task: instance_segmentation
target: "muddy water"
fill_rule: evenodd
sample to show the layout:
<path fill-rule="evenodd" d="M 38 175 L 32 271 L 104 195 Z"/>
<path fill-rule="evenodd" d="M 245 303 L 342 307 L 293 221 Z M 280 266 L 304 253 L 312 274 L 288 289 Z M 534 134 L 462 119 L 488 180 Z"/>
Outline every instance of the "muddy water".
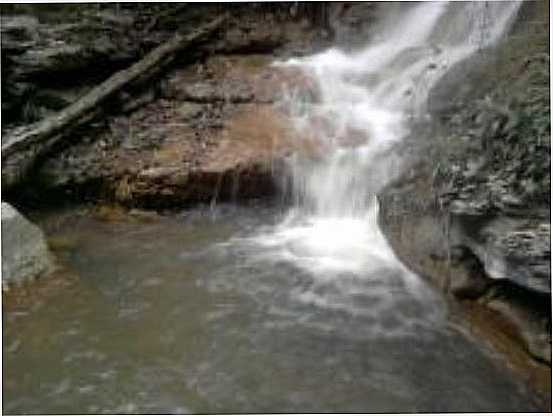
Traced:
<path fill-rule="evenodd" d="M 3 413 L 72 413 L 303 412 L 501 412 L 534 410 L 531 398 L 497 360 L 491 358 L 479 345 L 447 327 L 445 306 L 429 288 L 422 299 L 409 289 L 394 269 L 370 269 L 370 277 L 358 272 L 326 272 L 323 277 L 280 256 L 271 257 L 269 249 L 249 237 L 265 233 L 283 220 L 275 208 L 222 206 L 213 211 L 198 209 L 149 223 L 130 221 L 107 223 L 77 212 L 47 219 L 43 224 L 52 236 L 70 241 L 61 256 L 79 274 L 76 282 L 55 292 L 45 302 L 3 311 Z"/>

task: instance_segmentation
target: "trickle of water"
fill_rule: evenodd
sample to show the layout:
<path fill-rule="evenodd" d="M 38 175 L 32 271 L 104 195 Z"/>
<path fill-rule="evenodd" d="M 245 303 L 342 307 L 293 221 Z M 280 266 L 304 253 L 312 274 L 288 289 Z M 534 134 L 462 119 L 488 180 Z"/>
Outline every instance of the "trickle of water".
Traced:
<path fill-rule="evenodd" d="M 322 270 L 370 270 L 386 265 L 402 269 L 379 229 L 377 220 L 378 206 L 376 195 L 381 188 L 399 173 L 397 156 L 390 150 L 409 133 L 409 122 L 415 118 L 426 117 L 425 104 L 431 87 L 456 63 L 499 40 L 517 13 L 520 2 L 430 2 L 401 7 L 400 15 L 392 13 L 379 24 L 380 31 L 365 48 L 352 54 L 334 48 L 309 57 L 274 63 L 279 66 L 299 68 L 316 82 L 318 101 L 308 105 L 292 93 L 286 103 L 299 137 L 315 137 L 317 150 L 314 154 L 297 153 L 288 159 L 289 174 L 295 205 L 284 222 L 272 233 L 259 237 L 260 244 L 275 248 L 280 247 L 283 256 L 318 273 Z"/>

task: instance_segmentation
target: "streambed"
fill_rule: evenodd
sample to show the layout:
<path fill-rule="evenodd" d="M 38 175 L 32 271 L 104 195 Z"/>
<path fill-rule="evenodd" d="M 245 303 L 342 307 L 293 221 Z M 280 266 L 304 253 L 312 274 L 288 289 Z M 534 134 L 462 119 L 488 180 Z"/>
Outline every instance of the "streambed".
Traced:
<path fill-rule="evenodd" d="M 199 208 L 148 222 L 127 221 L 103 222 L 79 211 L 50 215 L 40 221 L 50 236 L 73 242 L 60 254 L 79 278 L 43 302 L 3 311 L 3 413 L 74 413 L 411 412 L 512 412 L 537 410 L 531 397 L 504 367 L 478 344 L 448 327 L 444 302 L 415 275 L 417 291 L 405 284 L 404 271 L 375 258 L 367 272 L 333 269 L 318 272 L 301 266 L 297 258 L 282 256 L 283 248 L 259 243 L 258 236 L 271 234 L 287 213 L 267 205 L 242 206 L 220 205 L 213 209 Z M 297 248 L 288 240 L 290 251 L 298 254 Z"/>

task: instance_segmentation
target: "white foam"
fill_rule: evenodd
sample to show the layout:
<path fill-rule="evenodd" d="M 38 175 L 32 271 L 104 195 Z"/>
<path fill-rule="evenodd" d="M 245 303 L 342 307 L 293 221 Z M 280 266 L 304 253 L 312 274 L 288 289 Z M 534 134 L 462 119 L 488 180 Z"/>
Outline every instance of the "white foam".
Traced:
<path fill-rule="evenodd" d="M 372 263 L 394 267 L 399 264 L 377 226 L 375 194 L 397 173 L 397 156 L 388 156 L 390 147 L 409 133 L 408 120 L 414 115 L 423 115 L 428 91 L 452 65 L 499 39 L 519 7 L 520 2 L 493 2 L 487 5 L 468 3 L 426 2 L 403 7 L 402 15 L 390 15 L 389 20 L 380 23 L 381 33 L 362 50 L 349 54 L 335 48 L 301 59 L 296 58 L 276 64 L 300 68 L 317 82 L 322 102 L 307 108 L 297 94 L 287 94 L 292 98 L 286 104 L 296 116 L 294 120 L 298 132 L 314 134 L 322 144 L 323 154 L 318 157 L 295 155 L 289 159 L 289 172 L 297 206 L 291 211 L 288 219 L 275 229 L 272 235 L 260 236 L 258 243 L 273 248 L 280 247 L 281 256 L 317 273 L 325 270 L 370 271 Z M 359 142 L 357 147 L 343 146 L 353 130 Z M 319 126 L 322 117 L 331 127 L 323 130 Z"/>
<path fill-rule="evenodd" d="M 235 239 L 227 243 L 246 248 L 249 262 L 278 267 L 283 260 L 306 272 L 310 276 L 298 279 L 299 285 L 288 295 L 297 302 L 334 311 L 346 310 L 353 314 L 367 317 L 371 323 L 365 323 L 377 333 L 392 331 L 384 323 L 384 317 L 397 318 L 404 327 L 416 328 L 420 323 L 443 317 L 434 293 L 398 260 L 378 226 L 378 192 L 399 172 L 400 158 L 390 149 L 409 133 L 409 121 L 414 117 L 425 117 L 425 105 L 429 91 L 453 64 L 497 41 L 508 26 L 521 3 L 492 1 L 487 7 L 470 2 L 462 3 L 429 2 L 402 7 L 403 15 L 380 23 L 383 32 L 362 50 L 349 54 L 334 48 L 313 56 L 276 63 L 301 69 L 315 80 L 320 90 L 320 102 L 308 105 L 298 91 L 288 91 L 282 104 L 287 107 L 299 136 L 316 137 L 322 145 L 317 157 L 296 153 L 288 159 L 289 176 L 295 205 L 281 223 L 247 238 Z M 259 280 L 274 278 L 272 273 L 259 273 Z M 321 324 L 315 314 L 311 318 L 302 314 L 301 318 Z M 480 24 L 488 14 L 491 18 L 487 28 Z M 255 292 L 250 281 L 247 289 Z M 321 128 L 321 118 L 326 128 Z"/>

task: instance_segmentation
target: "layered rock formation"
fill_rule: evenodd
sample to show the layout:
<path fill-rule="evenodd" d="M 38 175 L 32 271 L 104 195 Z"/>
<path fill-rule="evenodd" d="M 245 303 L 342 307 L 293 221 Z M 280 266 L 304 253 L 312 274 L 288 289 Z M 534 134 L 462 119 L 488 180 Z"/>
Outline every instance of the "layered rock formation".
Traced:
<path fill-rule="evenodd" d="M 550 172 L 550 132 L 548 23 L 548 5 L 536 2 L 531 10 L 523 9 L 532 19 L 518 23 L 510 37 L 494 51 L 485 51 L 451 71 L 432 92 L 429 106 L 435 122 L 428 126 L 419 126 L 400 151 L 408 167 L 402 178 L 389 185 L 381 194 L 381 224 L 397 254 L 412 269 L 431 280 L 463 305 L 468 313 L 482 307 L 492 319 L 482 325 L 496 326 L 491 331 L 507 351 L 515 345 L 550 371 L 551 355 Z M 536 366 L 530 362 L 530 379 L 536 380 Z M 540 386 L 544 395 L 549 396 L 547 382 Z M 465 315 L 464 321 L 473 319 Z"/>
<path fill-rule="evenodd" d="M 220 34 L 183 56 L 157 80 L 125 90 L 105 104 L 96 118 L 64 132 L 66 136 L 51 152 L 40 159 L 24 184 L 11 192 L 6 198 L 31 201 L 69 197 L 115 200 L 129 205 L 164 206 L 222 198 L 260 196 L 275 192 L 271 174 L 283 152 L 272 141 L 278 134 L 264 128 L 259 140 L 254 140 L 252 126 L 266 122 L 281 132 L 288 128 L 273 105 L 280 97 L 284 84 L 300 84 L 296 74 L 287 74 L 268 66 L 277 54 L 283 56 L 314 50 L 327 42 L 326 24 L 314 23 L 320 16 L 306 8 L 303 12 L 283 6 L 227 7 L 204 5 L 106 6 L 30 10 L 31 14 L 17 14 L 25 8 L 15 6 L 3 15 L 5 82 L 12 87 L 4 90 L 3 107 L 5 134 L 13 126 L 43 119 L 66 107 L 112 73 L 143 56 L 149 50 L 167 40 L 175 31 L 186 32 L 216 16 L 229 11 L 231 16 Z"/>

